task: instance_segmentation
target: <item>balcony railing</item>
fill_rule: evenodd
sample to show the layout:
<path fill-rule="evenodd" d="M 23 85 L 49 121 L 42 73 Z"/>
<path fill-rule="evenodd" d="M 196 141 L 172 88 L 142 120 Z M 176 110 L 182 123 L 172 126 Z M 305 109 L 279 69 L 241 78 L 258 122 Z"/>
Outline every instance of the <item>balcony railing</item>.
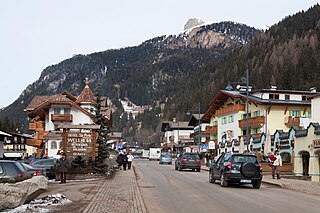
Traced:
<path fill-rule="evenodd" d="M 221 116 L 234 113 L 241 111 L 245 111 L 245 105 L 243 104 L 234 104 L 236 105 L 231 105 L 223 108 L 216 111 L 216 116 Z"/>
<path fill-rule="evenodd" d="M 299 126 L 300 124 L 300 117 L 298 117 L 287 116 L 284 121 L 285 125 L 292 127 L 293 126 Z"/>
<path fill-rule="evenodd" d="M 64 121 L 71 122 L 73 118 L 74 117 L 70 114 L 51 114 L 51 121 L 62 121 L 62 122 Z"/>
<path fill-rule="evenodd" d="M 35 130 L 33 131 L 43 130 L 44 128 L 44 122 L 42 121 L 37 121 L 33 122 L 30 122 L 29 125 L 29 130 Z"/>
<path fill-rule="evenodd" d="M 251 128 L 256 128 L 260 127 L 265 124 L 265 116 L 255 116 L 257 117 L 252 117 L 248 119 L 248 127 Z M 245 129 L 246 127 L 246 119 L 241 119 L 243 120 L 239 120 L 239 126 L 241 129 Z"/>
<path fill-rule="evenodd" d="M 206 129 L 206 133 L 210 133 L 209 134 L 211 133 L 216 134 L 218 132 L 217 128 L 218 130 L 217 126 L 207 126 Z"/>

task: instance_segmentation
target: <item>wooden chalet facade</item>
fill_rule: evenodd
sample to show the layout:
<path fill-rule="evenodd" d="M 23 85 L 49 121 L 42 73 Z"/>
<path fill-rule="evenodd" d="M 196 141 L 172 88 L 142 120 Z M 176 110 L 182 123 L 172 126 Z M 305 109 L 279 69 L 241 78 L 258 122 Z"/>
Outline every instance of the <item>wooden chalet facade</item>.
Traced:
<path fill-rule="evenodd" d="M 100 128 L 96 123 L 95 113 L 96 109 L 96 100 L 88 84 L 88 79 L 83 90 L 79 96 L 74 96 L 67 92 L 50 96 L 35 96 L 25 110 L 30 118 L 29 129 L 30 130 L 34 131 L 34 139 L 27 139 L 26 144 L 37 148 L 37 157 L 60 157 L 60 152 L 63 151 L 69 156 L 90 156 L 94 158 L 96 154 L 95 150 L 96 144 L 97 134 L 96 130 Z M 111 116 L 111 111 L 108 111 L 103 114 L 103 121 L 107 127 L 112 127 Z M 83 140 L 85 137 L 85 143 Z"/>

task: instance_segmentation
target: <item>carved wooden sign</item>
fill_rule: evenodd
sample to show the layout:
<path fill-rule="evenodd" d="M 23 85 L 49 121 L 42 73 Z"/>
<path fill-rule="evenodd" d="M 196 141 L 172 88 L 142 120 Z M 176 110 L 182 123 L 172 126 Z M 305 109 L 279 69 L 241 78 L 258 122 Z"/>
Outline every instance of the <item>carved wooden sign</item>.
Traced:
<path fill-rule="evenodd" d="M 91 132 L 87 132 L 75 131 L 64 130 L 63 135 L 62 143 L 63 147 L 66 152 L 67 156 L 74 157 L 78 156 L 87 157 L 91 157 L 94 161 L 97 154 L 97 153 L 96 149 L 98 145 L 96 143 L 97 137 L 97 133 L 92 131 Z"/>

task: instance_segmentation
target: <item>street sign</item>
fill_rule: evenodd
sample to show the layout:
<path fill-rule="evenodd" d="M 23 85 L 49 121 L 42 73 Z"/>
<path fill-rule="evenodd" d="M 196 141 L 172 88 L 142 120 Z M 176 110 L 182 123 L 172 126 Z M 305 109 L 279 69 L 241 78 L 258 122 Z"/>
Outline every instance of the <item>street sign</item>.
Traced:
<path fill-rule="evenodd" d="M 207 149 L 215 149 L 215 145 L 214 141 L 209 141 L 209 148 Z"/>
<path fill-rule="evenodd" d="M 207 149 L 208 148 L 207 144 L 203 143 L 202 145 L 202 149 Z"/>

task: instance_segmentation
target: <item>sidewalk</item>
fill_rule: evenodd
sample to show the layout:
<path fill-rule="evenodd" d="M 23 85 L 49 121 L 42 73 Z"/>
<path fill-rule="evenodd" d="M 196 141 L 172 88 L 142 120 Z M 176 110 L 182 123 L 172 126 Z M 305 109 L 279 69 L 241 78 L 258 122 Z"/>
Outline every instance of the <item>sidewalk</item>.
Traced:
<path fill-rule="evenodd" d="M 103 213 L 107 212 L 111 213 L 113 212 L 122 213 L 146 213 L 146 209 L 144 204 L 138 187 L 136 178 L 133 169 L 129 170 L 115 170 L 114 177 L 105 181 L 101 188 L 84 210 L 83 213 L 89 213 L 93 212 L 98 213 Z"/>
<path fill-rule="evenodd" d="M 271 184 L 280 187 L 288 189 L 302 192 L 306 193 L 320 196 L 320 182 L 313 182 L 305 180 L 287 179 L 286 176 L 284 176 L 280 179 L 272 179 L 271 174 L 269 173 L 265 174 L 264 173 L 262 183 Z M 209 171 L 209 168 L 203 165 L 201 168 L 204 171 Z"/>

